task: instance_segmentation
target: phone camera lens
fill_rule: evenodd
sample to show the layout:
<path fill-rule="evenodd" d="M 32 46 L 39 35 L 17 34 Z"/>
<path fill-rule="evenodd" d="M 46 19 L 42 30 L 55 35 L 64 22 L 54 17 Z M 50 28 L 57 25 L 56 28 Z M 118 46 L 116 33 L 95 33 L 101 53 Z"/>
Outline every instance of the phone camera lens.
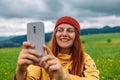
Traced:
<path fill-rule="evenodd" d="M 33 26 L 33 32 L 36 33 L 36 28 L 37 27 Z"/>

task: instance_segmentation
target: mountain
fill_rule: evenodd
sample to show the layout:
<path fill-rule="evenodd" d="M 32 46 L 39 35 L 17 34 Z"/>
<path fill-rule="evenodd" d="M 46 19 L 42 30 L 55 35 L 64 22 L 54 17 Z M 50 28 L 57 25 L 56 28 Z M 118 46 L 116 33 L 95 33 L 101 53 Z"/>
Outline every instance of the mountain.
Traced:
<path fill-rule="evenodd" d="M 0 36 L 0 41 L 1 41 L 12 38 L 13 36 L 6 37 L 2 36 Z"/>
<path fill-rule="evenodd" d="M 5 40 L 6 37 L 0 37 L 0 41 Z"/>
<path fill-rule="evenodd" d="M 23 42 L 27 40 L 26 37 L 26 35 L 23 35 L 19 36 L 14 36 L 4 37 L 0 37 L 0 48 L 7 47 L 14 47 L 21 46 Z M 80 35 L 96 34 L 105 33 L 115 33 L 120 32 L 120 26 L 111 27 L 109 26 L 104 26 L 105 27 L 98 29 L 99 28 L 95 28 L 83 29 L 80 31 Z M 45 33 L 45 42 L 48 42 L 50 39 L 53 33 L 54 32 L 49 32 L 51 33 Z"/>
<path fill-rule="evenodd" d="M 81 35 L 96 34 L 103 33 L 113 33 L 120 32 L 120 26 L 111 27 L 109 26 L 104 26 L 104 27 L 99 29 L 97 28 L 90 28 L 81 30 Z"/>
<path fill-rule="evenodd" d="M 21 36 L 7 37 L 0 37 L 1 38 L 0 41 L 0 48 L 7 47 L 14 47 L 21 46 L 23 42 L 27 40 L 27 36 L 25 35 L 21 35 Z M 49 33 L 46 33 L 45 36 L 45 42 L 48 42 L 50 40 L 52 33 L 53 32 Z"/>

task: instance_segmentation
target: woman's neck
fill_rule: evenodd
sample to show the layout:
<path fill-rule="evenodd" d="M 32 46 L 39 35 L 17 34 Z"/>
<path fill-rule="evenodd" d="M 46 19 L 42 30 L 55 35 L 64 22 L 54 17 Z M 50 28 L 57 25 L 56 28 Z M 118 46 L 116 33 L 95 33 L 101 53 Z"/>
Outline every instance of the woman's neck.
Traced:
<path fill-rule="evenodd" d="M 70 48 L 68 49 L 61 48 L 60 47 L 59 52 L 65 54 L 69 54 L 70 52 Z"/>

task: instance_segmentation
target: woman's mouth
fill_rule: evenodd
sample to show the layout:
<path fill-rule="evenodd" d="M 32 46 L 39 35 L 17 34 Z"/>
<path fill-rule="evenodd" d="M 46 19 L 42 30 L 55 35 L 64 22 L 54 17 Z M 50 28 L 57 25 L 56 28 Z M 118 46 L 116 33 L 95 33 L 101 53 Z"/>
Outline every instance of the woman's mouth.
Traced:
<path fill-rule="evenodd" d="M 68 42 L 70 40 L 66 39 L 62 38 L 64 39 L 59 39 L 63 42 Z"/>

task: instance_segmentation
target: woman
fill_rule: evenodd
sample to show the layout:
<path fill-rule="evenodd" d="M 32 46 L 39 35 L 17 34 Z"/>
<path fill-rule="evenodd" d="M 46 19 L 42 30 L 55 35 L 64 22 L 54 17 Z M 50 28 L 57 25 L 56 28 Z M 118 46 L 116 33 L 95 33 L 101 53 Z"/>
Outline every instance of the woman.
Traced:
<path fill-rule="evenodd" d="M 34 48 L 34 46 L 32 43 L 28 42 L 24 42 L 23 44 L 23 48 L 19 55 L 18 60 L 16 71 L 16 75 L 14 78 L 14 79 L 19 80 L 99 80 L 99 71 L 97 70 L 94 62 L 88 54 L 86 54 L 82 48 L 82 45 L 81 40 L 79 36 L 80 32 L 80 26 L 78 22 L 73 18 L 68 16 L 65 16 L 57 20 L 55 26 L 54 31 L 49 48 L 48 47 L 44 45 L 43 48 L 45 49 L 46 53 L 46 55 L 40 59 L 37 58 L 40 56 L 40 52 L 38 52 L 33 49 L 27 48 L 29 47 Z"/>

